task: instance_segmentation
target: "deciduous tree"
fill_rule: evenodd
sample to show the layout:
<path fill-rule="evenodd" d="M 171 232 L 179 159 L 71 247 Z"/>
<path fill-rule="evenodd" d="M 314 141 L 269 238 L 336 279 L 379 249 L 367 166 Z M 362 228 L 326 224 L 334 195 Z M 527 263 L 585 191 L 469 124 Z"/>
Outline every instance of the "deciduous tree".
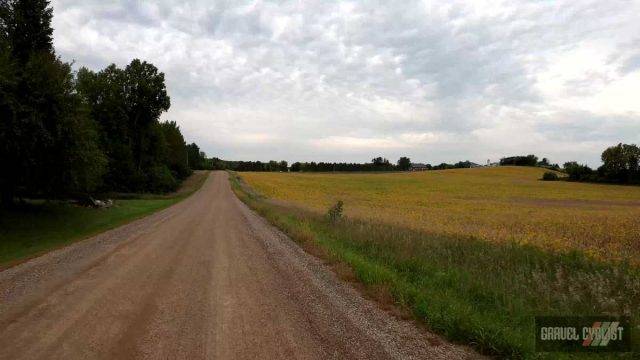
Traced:
<path fill-rule="evenodd" d="M 399 169 L 404 171 L 409 170 L 411 166 L 411 162 L 410 158 L 406 157 L 402 157 L 398 160 L 397 164 Z"/>

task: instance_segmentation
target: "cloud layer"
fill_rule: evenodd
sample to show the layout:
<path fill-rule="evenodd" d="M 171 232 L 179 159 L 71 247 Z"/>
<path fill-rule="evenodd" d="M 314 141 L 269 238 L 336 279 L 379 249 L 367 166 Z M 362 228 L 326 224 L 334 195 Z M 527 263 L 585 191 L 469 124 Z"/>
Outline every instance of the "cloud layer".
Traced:
<path fill-rule="evenodd" d="M 557 162 L 577 160 L 598 166 L 600 151 L 617 142 L 640 143 L 640 20 L 640 3 L 627 1 L 552 1 L 342 2 L 308 1 L 275 2 L 199 1 L 147 1 L 53 0 L 56 51 L 66 60 L 98 70 L 112 62 L 123 66 L 133 58 L 147 59 L 165 72 L 173 108 L 163 117 L 177 121 L 188 139 L 196 141 L 210 155 L 230 159 L 344 161 L 367 161 L 378 154 L 394 159 L 404 155 L 421 162 L 470 160 L 480 162 L 507 155 L 534 153 Z"/>

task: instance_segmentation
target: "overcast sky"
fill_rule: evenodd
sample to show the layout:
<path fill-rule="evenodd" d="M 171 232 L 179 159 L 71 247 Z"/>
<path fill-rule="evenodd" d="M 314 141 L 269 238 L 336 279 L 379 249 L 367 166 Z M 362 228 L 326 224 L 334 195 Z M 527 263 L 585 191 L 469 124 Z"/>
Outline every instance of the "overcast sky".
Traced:
<path fill-rule="evenodd" d="M 63 60 L 98 70 L 113 62 L 124 67 L 133 57 L 149 61 L 164 71 L 173 106 L 162 118 L 177 121 L 188 141 L 196 141 L 208 155 L 237 160 L 367 161 L 378 154 L 394 161 L 400 156 L 407 155 L 415 162 L 494 161 L 505 155 L 534 153 L 558 163 L 574 159 L 597 167 L 602 149 L 619 142 L 640 143 L 640 1 L 595 0 L 529 1 L 371 1 L 349 2 L 317 1 L 268 2 L 155 0 L 151 1 L 53 0 L 55 47 Z"/>

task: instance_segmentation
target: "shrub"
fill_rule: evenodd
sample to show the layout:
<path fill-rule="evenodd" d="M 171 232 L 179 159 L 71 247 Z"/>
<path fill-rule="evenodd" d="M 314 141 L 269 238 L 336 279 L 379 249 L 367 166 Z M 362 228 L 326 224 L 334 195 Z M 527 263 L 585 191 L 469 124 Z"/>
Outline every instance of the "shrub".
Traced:
<path fill-rule="evenodd" d="M 343 214 L 343 201 L 339 200 L 338 202 L 329 209 L 327 215 L 329 219 L 333 222 L 334 222 L 342 218 Z"/>
<path fill-rule="evenodd" d="M 159 166 L 155 166 L 151 168 L 148 174 L 148 189 L 153 192 L 168 192 L 173 191 L 177 189 L 178 183 L 174 177 L 169 169 L 164 164 Z"/>
<path fill-rule="evenodd" d="M 584 181 L 590 180 L 593 176 L 593 170 L 586 165 L 579 164 L 573 160 L 572 162 L 568 162 L 564 164 L 564 168 L 565 172 L 569 175 L 569 179 L 573 180 Z"/>
<path fill-rule="evenodd" d="M 542 180 L 547 181 L 555 181 L 559 179 L 558 175 L 554 172 L 550 172 L 548 171 L 543 174 Z"/>

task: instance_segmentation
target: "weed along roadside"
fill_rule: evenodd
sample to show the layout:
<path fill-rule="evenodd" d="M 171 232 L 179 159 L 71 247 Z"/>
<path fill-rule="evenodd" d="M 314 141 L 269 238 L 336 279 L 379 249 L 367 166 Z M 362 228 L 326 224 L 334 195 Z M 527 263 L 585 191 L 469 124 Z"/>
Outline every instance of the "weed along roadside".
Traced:
<path fill-rule="evenodd" d="M 77 206 L 64 202 L 46 202 L 28 203 L 18 211 L 4 212 L 0 218 L 0 269 L 7 268 L 57 248 L 59 248 L 138 219 L 168 207 L 191 195 L 201 187 L 209 174 L 205 171 L 196 171 L 192 176 L 186 179 L 182 185 L 176 192 L 167 194 L 127 194 L 116 200 L 113 207 L 98 209 Z"/>
<path fill-rule="evenodd" d="M 354 219 L 341 215 L 350 203 L 339 203 L 323 213 L 280 201 L 274 201 L 255 192 L 234 172 L 229 177 L 235 193 L 245 203 L 312 253 L 351 271 L 355 279 L 365 287 L 367 293 L 378 299 L 392 299 L 396 307 L 452 341 L 470 344 L 482 353 L 505 358 L 569 358 L 571 354 L 553 353 L 535 353 L 534 318 L 541 315 L 617 314 L 638 318 L 640 314 L 640 272 L 637 267 L 622 263 L 613 265 L 598 261 L 578 251 L 562 252 L 545 251 L 536 247 L 511 243 L 493 243 L 463 236 L 437 236 L 399 226 Z M 637 344 L 640 331 L 635 331 L 633 341 Z"/>

